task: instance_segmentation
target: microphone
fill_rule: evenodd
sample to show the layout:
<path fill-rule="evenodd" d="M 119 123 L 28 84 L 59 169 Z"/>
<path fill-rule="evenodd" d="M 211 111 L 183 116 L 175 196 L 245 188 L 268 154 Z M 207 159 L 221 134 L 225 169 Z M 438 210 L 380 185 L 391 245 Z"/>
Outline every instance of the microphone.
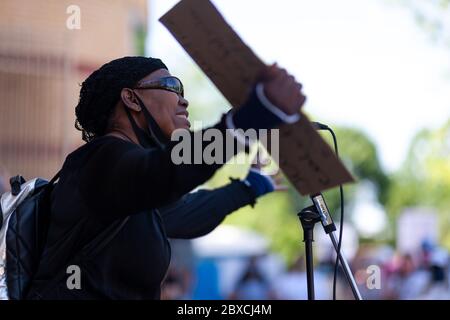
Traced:
<path fill-rule="evenodd" d="M 330 128 L 326 125 L 319 122 L 312 122 L 313 127 L 317 130 L 330 130 Z"/>
<path fill-rule="evenodd" d="M 318 213 L 319 213 L 321 222 L 324 228 L 326 233 L 328 234 L 331 232 L 336 231 L 336 227 L 334 223 L 322 193 L 318 193 L 314 195 L 311 195 L 310 197 L 314 204 L 316 208 Z"/>

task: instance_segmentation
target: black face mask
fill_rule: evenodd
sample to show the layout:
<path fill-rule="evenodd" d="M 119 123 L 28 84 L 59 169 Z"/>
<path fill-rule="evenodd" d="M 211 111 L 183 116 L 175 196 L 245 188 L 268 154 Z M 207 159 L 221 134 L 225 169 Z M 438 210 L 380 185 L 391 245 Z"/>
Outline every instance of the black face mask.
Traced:
<path fill-rule="evenodd" d="M 147 130 L 144 130 L 137 125 L 128 108 L 124 105 L 125 110 L 134 132 L 141 146 L 145 148 L 152 148 L 157 147 L 161 149 L 168 143 L 169 139 L 165 137 L 165 136 L 159 126 L 149 112 L 145 106 L 142 100 L 136 95 L 137 100 L 146 119 L 147 125 Z"/>

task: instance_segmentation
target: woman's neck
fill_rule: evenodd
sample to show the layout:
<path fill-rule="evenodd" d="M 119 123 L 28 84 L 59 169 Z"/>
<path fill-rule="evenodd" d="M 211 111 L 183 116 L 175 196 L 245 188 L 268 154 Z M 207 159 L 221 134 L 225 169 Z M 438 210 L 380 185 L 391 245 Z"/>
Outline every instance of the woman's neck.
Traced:
<path fill-rule="evenodd" d="M 119 138 L 139 145 L 139 142 L 136 136 L 132 130 L 129 130 L 122 128 L 115 127 L 111 129 L 106 135 L 110 136 L 114 136 Z"/>

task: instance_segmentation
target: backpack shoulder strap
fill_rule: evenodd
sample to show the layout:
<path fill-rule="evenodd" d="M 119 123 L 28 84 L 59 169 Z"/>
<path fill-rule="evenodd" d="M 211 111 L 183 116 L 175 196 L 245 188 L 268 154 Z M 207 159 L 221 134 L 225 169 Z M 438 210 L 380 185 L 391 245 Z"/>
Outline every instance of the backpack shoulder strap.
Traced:
<path fill-rule="evenodd" d="M 50 185 L 53 185 L 55 182 L 60 176 L 61 170 L 59 170 L 55 175 L 49 182 Z"/>

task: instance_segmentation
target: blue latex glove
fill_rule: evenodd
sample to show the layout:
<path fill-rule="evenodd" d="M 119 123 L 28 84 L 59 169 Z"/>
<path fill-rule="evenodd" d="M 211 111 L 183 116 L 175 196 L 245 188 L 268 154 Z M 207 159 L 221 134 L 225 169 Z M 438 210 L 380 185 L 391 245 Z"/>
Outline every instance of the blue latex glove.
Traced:
<path fill-rule="evenodd" d="M 257 170 L 251 168 L 247 176 L 243 182 L 255 193 L 255 197 L 259 197 L 275 190 L 275 185 L 273 180 L 268 176 L 262 174 Z"/>

